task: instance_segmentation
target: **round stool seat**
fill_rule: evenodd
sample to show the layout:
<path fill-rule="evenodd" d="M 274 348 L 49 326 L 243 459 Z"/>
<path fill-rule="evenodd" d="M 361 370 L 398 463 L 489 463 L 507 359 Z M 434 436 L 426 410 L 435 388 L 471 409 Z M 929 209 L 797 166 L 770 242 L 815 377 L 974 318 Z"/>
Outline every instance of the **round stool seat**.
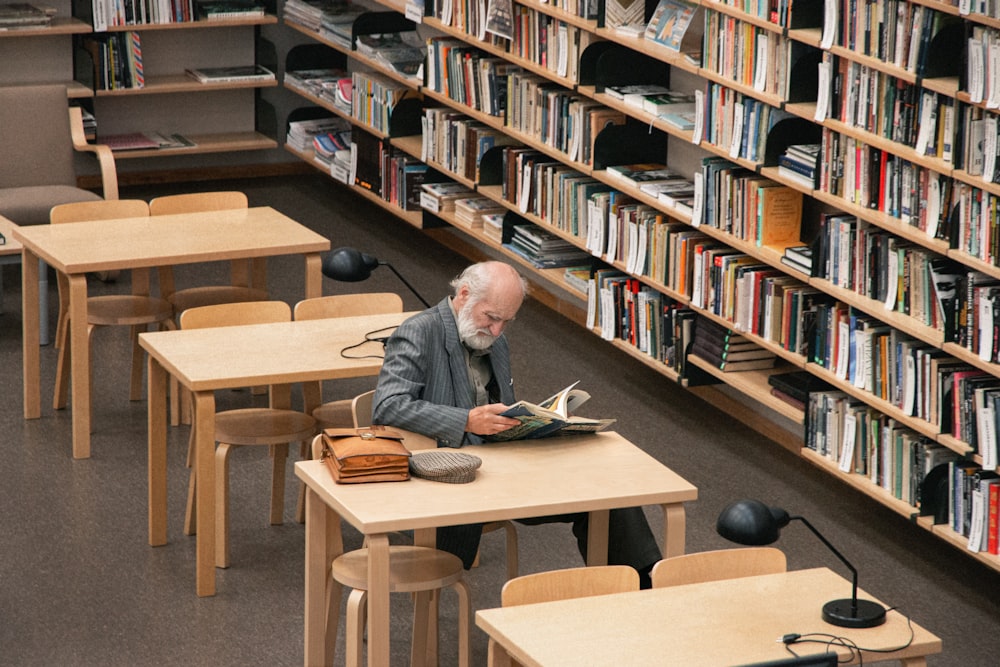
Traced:
<path fill-rule="evenodd" d="M 87 301 L 88 323 L 100 326 L 110 326 L 117 325 L 122 326 L 139 325 L 165 321 L 172 318 L 174 310 L 170 303 L 161 298 L 135 295 L 104 295 L 100 296 L 89 297 Z"/>
<path fill-rule="evenodd" d="M 457 556 L 434 548 L 404 545 L 392 545 L 389 549 L 389 578 L 390 592 L 417 592 L 447 587 L 461 579 L 463 570 L 462 561 Z M 333 560 L 331 569 L 334 580 L 346 586 L 359 590 L 366 590 L 368 585 L 368 548 L 362 548 L 345 553 Z"/>
<path fill-rule="evenodd" d="M 316 433 L 316 420 L 310 416 L 298 411 L 292 410 L 265 408 L 247 408 L 220 412 L 216 414 L 215 438 L 218 442 L 237 445 L 270 445 L 307 440 Z"/>
<path fill-rule="evenodd" d="M 351 398 L 321 404 L 312 411 L 312 415 L 318 423 L 321 429 L 328 428 L 352 428 L 354 425 L 354 418 Z"/>

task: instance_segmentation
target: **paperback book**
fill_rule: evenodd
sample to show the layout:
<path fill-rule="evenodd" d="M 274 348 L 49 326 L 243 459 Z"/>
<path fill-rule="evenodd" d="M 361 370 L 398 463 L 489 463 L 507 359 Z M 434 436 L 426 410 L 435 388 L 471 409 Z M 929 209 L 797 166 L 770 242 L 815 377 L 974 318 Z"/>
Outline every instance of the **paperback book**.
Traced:
<path fill-rule="evenodd" d="M 268 69 L 260 65 L 249 65 L 245 66 L 219 67 L 210 67 L 184 70 L 188 76 L 202 83 L 222 83 L 268 81 L 275 81 L 275 74 Z"/>
<path fill-rule="evenodd" d="M 487 441 L 498 442 L 528 439 L 535 439 L 559 435 L 569 435 L 598 432 L 604 430 L 614 423 L 616 419 L 592 419 L 572 414 L 591 398 L 588 392 L 575 388 L 576 382 L 536 405 L 522 400 L 511 406 L 501 414 L 519 420 L 520 424 L 499 433 L 487 437 Z"/>
<path fill-rule="evenodd" d="M 694 15 L 697 5 L 685 0 L 660 0 L 652 15 L 644 33 L 644 38 L 662 45 L 679 52 L 682 47 L 682 41 Z"/>

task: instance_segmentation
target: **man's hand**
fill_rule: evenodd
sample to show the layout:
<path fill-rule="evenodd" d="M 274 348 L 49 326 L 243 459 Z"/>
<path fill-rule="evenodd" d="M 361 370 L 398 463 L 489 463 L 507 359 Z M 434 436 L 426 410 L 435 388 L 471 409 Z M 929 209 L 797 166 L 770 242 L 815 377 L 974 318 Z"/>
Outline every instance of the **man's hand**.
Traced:
<path fill-rule="evenodd" d="M 509 407 L 501 403 L 496 403 L 476 407 L 469 412 L 465 430 L 470 433 L 483 436 L 496 434 L 519 424 L 517 419 L 501 416 L 502 412 Z"/>

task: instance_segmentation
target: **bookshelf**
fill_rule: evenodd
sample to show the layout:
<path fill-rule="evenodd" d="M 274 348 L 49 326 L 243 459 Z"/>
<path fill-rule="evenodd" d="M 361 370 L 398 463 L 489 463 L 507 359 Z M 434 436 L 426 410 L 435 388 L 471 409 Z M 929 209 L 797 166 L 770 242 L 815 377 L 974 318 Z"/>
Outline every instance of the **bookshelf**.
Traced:
<path fill-rule="evenodd" d="M 624 119 L 599 132 L 587 160 L 546 125 L 537 126 L 484 110 L 469 91 L 449 90 L 436 80 L 419 81 L 397 76 L 386 67 L 285 18 L 285 26 L 339 56 L 347 69 L 377 70 L 406 86 L 419 101 L 399 109 L 399 123 L 413 129 L 424 109 L 437 106 L 502 133 L 515 144 L 538 155 L 537 179 L 587 178 L 615 189 L 637 215 L 659 216 L 643 238 L 622 234 L 622 247 L 596 252 L 575 226 L 587 221 L 555 219 L 504 194 L 521 183 L 505 183 L 505 148 L 491 148 L 480 157 L 479 180 L 451 172 L 445 163 L 427 162 L 438 176 L 459 182 L 502 205 L 511 216 L 546 229 L 592 253 L 595 268 L 621 273 L 637 288 L 655 290 L 666 303 L 727 327 L 735 327 L 733 311 L 696 295 L 676 267 L 703 249 L 714 257 L 733 256 L 761 275 L 777 277 L 787 304 L 840 314 L 826 325 L 823 341 L 859 327 L 869 345 L 900 346 L 921 360 L 920 401 L 937 391 L 928 372 L 942 359 L 1000 377 L 1000 365 L 960 338 L 944 318 L 925 307 L 937 293 L 926 264 L 948 259 L 961 274 L 975 270 L 1000 282 L 1000 237 L 1000 215 L 963 224 L 961 216 L 985 200 L 984 210 L 1000 210 L 1000 184 L 984 178 L 961 152 L 970 144 L 958 135 L 963 118 L 999 122 L 988 101 L 974 101 L 961 58 L 900 61 L 906 48 L 966 54 L 966 33 L 1000 29 L 1000 21 L 931 0 L 913 0 L 909 8 L 935 26 L 921 43 L 919 28 L 885 26 L 907 45 L 894 53 L 851 42 L 842 22 L 825 27 L 821 0 L 796 1 L 783 25 L 743 11 L 742 3 L 701 0 L 691 30 L 701 33 L 703 62 L 576 14 L 575 3 L 519 0 L 513 10 L 529 26 L 552 26 L 550 35 L 573 36 L 575 63 L 543 59 L 535 46 L 483 35 L 469 22 L 476 12 L 454 10 L 446 21 L 430 1 L 418 31 L 429 40 L 430 59 L 440 47 L 460 49 L 482 62 L 495 58 L 521 69 L 526 86 L 542 104 L 598 106 L 618 113 Z M 575 307 L 563 311 L 612 345 L 689 388 L 847 484 L 966 552 L 968 539 L 946 524 L 935 524 L 886 480 L 901 473 L 870 452 L 845 461 L 810 448 L 811 415 L 771 395 L 769 374 L 801 369 L 824 381 L 876 424 L 890 424 L 878 446 L 894 447 L 890 434 L 984 464 L 978 444 L 956 436 L 927 405 L 914 406 L 901 397 L 909 380 L 902 374 L 891 380 L 889 357 L 865 360 L 864 373 L 879 374 L 884 387 L 869 388 L 858 370 L 789 339 L 789 309 L 768 336 L 750 331 L 740 332 L 780 358 L 774 370 L 726 373 L 688 356 L 688 370 L 699 374 L 698 382 L 625 340 L 609 336 L 584 317 L 586 302 L 555 269 L 538 269 L 498 241 L 444 213 L 404 211 L 365 191 L 366 197 L 438 238 L 443 224 L 462 245 L 483 247 L 508 258 L 536 282 L 565 291 Z M 853 283 L 820 270 L 808 275 L 784 265 L 780 248 L 763 247 L 728 229 L 703 202 L 693 211 L 670 204 L 607 173 L 607 166 L 658 161 L 693 179 L 704 198 L 721 194 L 704 178 L 703 160 L 723 158 L 743 177 L 793 189 L 803 194 L 802 236 L 811 241 L 825 220 L 848 215 L 882 253 L 884 242 L 905 263 L 905 291 L 892 298 L 875 292 L 861 267 L 886 267 L 863 254 L 843 265 L 856 273 Z M 849 192 L 822 172 L 811 186 L 784 175 L 777 164 L 786 147 L 803 143 L 821 143 L 828 164 L 843 158 L 844 146 L 888 166 L 899 180 L 912 176 L 915 191 L 950 193 L 938 210 L 923 200 L 907 213 L 885 183 L 871 180 Z M 700 135 L 606 94 L 607 85 L 657 83 L 703 95 Z M 864 118 L 846 116 L 848 88 L 860 90 L 862 80 L 874 94 L 867 101 L 876 110 L 884 100 L 910 100 L 934 111 L 933 137 L 918 137 L 924 119 L 916 115 L 905 134 L 892 113 Z M 675 264 L 664 276 L 627 254 L 646 241 Z M 421 159 L 425 137 L 413 131 L 384 135 L 396 151 Z M 755 58 L 724 58 L 739 49 L 768 50 L 774 71 L 754 72 Z M 769 298 L 719 278 L 710 285 L 728 299 Z M 733 141 L 734 132 L 754 113 L 754 141 Z M 322 99 L 294 90 L 307 103 L 350 118 Z M 979 551 L 970 555 L 993 569 L 1000 569 L 999 556 Z M 843 340 L 826 354 L 863 354 Z M 397 14 L 407 9 L 398 2 L 380 3 Z M 831 85 L 838 76 L 848 78 L 837 92 Z M 614 217 L 599 220 L 611 232 Z M 720 392 L 705 379 L 728 387 Z M 634 233 L 626 220 L 618 228 Z"/>
<path fill-rule="evenodd" d="M 277 78 L 266 81 L 233 81 L 201 83 L 185 74 L 188 69 L 261 65 L 276 73 L 277 60 L 275 46 L 261 36 L 261 27 L 278 24 L 273 7 L 264 15 L 197 21 L 193 11 L 182 20 L 160 22 L 136 20 L 128 25 L 103 25 L 95 18 L 92 0 L 74 0 L 75 20 L 85 23 L 87 30 L 73 38 L 72 64 L 75 83 L 88 91 L 86 104 L 96 116 L 98 140 L 103 136 L 136 133 L 179 134 L 194 145 L 186 147 L 115 151 L 116 160 L 128 161 L 266 150 L 276 148 L 274 111 L 261 95 L 261 90 L 278 87 Z M 133 69 L 123 85 L 120 79 L 114 85 L 101 80 L 113 68 L 102 61 L 100 43 L 118 40 L 117 45 L 136 45 L 141 51 L 141 72 Z"/>
<path fill-rule="evenodd" d="M 70 98 L 86 98 L 91 96 L 91 91 L 73 79 L 73 36 L 91 32 L 91 25 L 73 16 L 70 0 L 57 0 L 47 4 L 57 11 L 48 27 L 7 30 L 0 30 L 0 60 L 5 64 L 0 73 L 0 86 L 64 83 Z"/>

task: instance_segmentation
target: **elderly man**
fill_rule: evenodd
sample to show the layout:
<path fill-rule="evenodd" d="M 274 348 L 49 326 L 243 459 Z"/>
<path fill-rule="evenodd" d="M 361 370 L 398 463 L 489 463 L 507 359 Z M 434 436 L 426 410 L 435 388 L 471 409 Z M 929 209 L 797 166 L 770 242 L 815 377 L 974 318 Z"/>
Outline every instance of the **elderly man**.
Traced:
<path fill-rule="evenodd" d="M 483 438 L 519 424 L 501 414 L 515 400 L 508 344 L 503 331 L 519 310 L 527 291 L 524 281 L 512 267 L 502 262 L 490 261 L 471 265 L 451 283 L 454 295 L 405 321 L 386 342 L 385 357 L 374 398 L 372 423 L 403 428 L 435 439 L 440 447 L 459 447 L 483 442 Z M 639 571 L 643 587 L 649 587 L 648 572 L 661 555 L 640 507 L 610 512 L 608 563 L 629 565 Z M 472 566 L 481 535 L 481 524 L 445 528 L 438 531 L 438 547 L 460 556 L 467 568 Z M 580 513 L 522 520 L 523 523 L 571 522 L 582 555 L 586 556 L 587 513 Z"/>

